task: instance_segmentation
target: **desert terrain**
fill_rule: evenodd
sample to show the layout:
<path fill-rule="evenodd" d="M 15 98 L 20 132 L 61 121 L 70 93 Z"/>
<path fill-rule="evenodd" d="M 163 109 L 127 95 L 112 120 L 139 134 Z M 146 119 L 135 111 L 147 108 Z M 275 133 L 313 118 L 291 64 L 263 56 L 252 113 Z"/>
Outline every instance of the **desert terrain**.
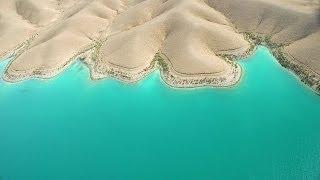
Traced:
<path fill-rule="evenodd" d="M 313 0 L 45 0 L 41 1 L 33 0 L 0 0 L 0 57 L 14 56 L 5 71 L 4 80 L 12 82 L 21 81 L 31 77 L 42 78 L 50 78 L 57 75 L 75 61 L 79 59 L 89 67 L 92 79 L 113 78 L 128 82 L 138 81 L 156 69 L 160 69 L 162 78 L 169 86 L 180 87 L 193 87 L 204 86 L 223 87 L 235 85 L 241 78 L 242 70 L 237 63 L 238 59 L 248 56 L 259 43 L 268 47 L 278 60 L 280 64 L 296 73 L 300 79 L 314 89 L 320 92 L 320 22 L 319 1 Z"/>

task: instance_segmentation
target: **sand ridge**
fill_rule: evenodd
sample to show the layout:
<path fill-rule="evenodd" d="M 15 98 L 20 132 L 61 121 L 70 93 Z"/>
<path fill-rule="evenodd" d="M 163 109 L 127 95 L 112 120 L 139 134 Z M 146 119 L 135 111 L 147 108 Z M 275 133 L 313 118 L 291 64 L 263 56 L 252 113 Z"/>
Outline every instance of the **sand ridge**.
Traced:
<path fill-rule="evenodd" d="M 317 1 L 295 0 L 268 1 L 264 0 L 121 0 L 45 0 L 39 3 L 34 0 L 2 0 L 0 4 L 0 55 L 15 52 L 16 56 L 7 69 L 4 78 L 8 81 L 17 81 L 33 77 L 44 77 L 49 78 L 56 75 L 77 58 L 81 58 L 90 68 L 92 78 L 97 79 L 113 77 L 130 82 L 138 81 L 156 68 L 160 68 L 163 80 L 172 86 L 179 87 L 212 86 L 231 86 L 238 82 L 241 76 L 241 68 L 234 62 L 235 57 L 241 57 L 247 55 L 255 44 L 249 41 L 245 33 L 250 33 L 250 37 L 257 37 L 266 38 L 277 46 L 273 48 L 286 54 L 286 60 L 298 62 L 299 66 L 305 69 L 311 69 L 314 74 L 320 74 L 320 51 L 319 38 L 318 5 Z M 320 83 L 316 79 L 313 85 L 316 89 Z"/>

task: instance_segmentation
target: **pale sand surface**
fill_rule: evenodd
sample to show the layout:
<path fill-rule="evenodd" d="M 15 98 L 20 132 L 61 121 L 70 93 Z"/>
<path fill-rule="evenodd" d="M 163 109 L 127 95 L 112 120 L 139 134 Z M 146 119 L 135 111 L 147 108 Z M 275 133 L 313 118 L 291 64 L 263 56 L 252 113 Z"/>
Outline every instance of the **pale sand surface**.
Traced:
<path fill-rule="evenodd" d="M 229 86 L 238 82 L 241 76 L 241 68 L 230 57 L 243 57 L 249 53 L 253 45 L 242 33 L 247 32 L 256 36 L 267 37 L 283 52 L 289 61 L 297 62 L 302 68 L 309 69 L 318 77 L 320 70 L 320 47 L 319 2 L 314 0 L 195 0 L 45 0 L 41 1 L 33 0 L 0 0 L 0 57 L 10 53 L 15 53 L 16 57 L 10 64 L 5 73 L 5 81 L 17 81 L 32 77 L 49 78 L 56 75 L 77 58 L 81 58 L 90 68 L 92 78 L 97 79 L 108 77 L 114 77 L 124 81 L 133 82 L 139 80 L 159 66 L 162 71 L 162 77 L 169 84 L 176 87 L 213 86 Z M 318 84 L 313 84 L 316 89 Z M 319 81 L 314 81 L 320 85 Z"/>

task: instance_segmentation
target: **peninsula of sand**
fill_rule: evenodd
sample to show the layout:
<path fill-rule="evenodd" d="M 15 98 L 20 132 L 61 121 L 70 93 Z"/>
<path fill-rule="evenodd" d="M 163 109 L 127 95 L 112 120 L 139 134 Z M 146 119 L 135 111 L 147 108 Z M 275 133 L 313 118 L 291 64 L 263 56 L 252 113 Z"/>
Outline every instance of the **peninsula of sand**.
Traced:
<path fill-rule="evenodd" d="M 98 79 L 110 77 L 129 82 L 136 82 L 157 68 L 160 70 L 162 79 L 168 84 L 175 87 L 220 86 L 231 86 L 238 82 L 241 77 L 242 69 L 236 62 L 239 58 L 247 56 L 258 43 L 268 46 L 280 63 L 297 74 L 301 80 L 320 93 L 320 17 L 318 0 L 40 0 L 0 0 L 0 58 L 13 56 L 3 77 L 6 81 L 14 82 L 32 77 L 43 78 L 50 78 L 58 74 L 76 60 L 80 60 L 88 66 L 92 79 Z"/>

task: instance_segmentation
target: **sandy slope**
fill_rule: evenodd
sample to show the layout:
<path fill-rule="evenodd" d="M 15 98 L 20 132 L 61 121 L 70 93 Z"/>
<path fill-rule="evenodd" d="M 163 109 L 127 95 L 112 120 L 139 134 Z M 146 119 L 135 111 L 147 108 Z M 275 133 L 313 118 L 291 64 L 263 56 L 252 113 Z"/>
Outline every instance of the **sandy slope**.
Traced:
<path fill-rule="evenodd" d="M 294 59 L 311 68 L 316 72 L 320 72 L 319 24 L 318 20 L 317 1 L 295 0 L 268 1 L 264 0 L 102 0 L 45 0 L 41 1 L 31 0 L 1 0 L 0 5 L 0 56 L 14 51 L 17 56 L 7 69 L 5 79 L 9 81 L 21 80 L 31 76 L 44 77 L 53 77 L 77 57 L 83 58 L 90 68 L 93 78 L 115 77 L 127 81 L 137 81 L 155 68 L 155 55 L 159 56 L 159 62 L 162 66 L 162 76 L 167 83 L 173 86 L 184 87 L 208 85 L 215 86 L 227 86 L 235 84 L 241 76 L 241 69 L 236 64 L 220 57 L 227 55 L 244 56 L 250 48 L 250 44 L 240 32 L 248 32 L 262 36 L 270 36 L 272 41 L 280 45 L 286 45 L 284 51 Z M 310 52 L 308 56 L 304 56 L 305 52 Z"/>
<path fill-rule="evenodd" d="M 300 78 L 319 92 L 320 92 L 320 41 L 319 37 L 320 31 L 320 2 L 316 0 L 271 0 L 267 1 L 261 0 L 225 0 L 222 2 L 219 0 L 209 0 L 209 5 L 213 8 L 223 13 L 237 28 L 241 32 L 248 32 L 254 35 L 269 38 L 271 42 L 277 44 L 278 46 L 275 51 L 279 50 L 283 52 L 287 60 L 280 61 L 284 66 L 288 67 L 300 76 Z"/>

